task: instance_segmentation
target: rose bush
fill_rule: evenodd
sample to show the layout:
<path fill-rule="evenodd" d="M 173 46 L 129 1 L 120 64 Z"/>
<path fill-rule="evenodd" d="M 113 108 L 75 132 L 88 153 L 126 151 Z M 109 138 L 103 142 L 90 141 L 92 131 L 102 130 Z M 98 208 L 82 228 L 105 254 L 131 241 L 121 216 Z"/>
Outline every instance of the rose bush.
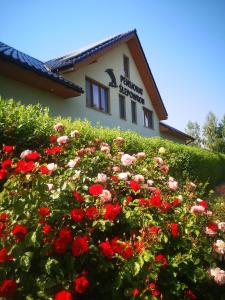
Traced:
<path fill-rule="evenodd" d="M 65 135 L 64 125 L 59 123 L 54 126 L 55 133 L 50 136 L 48 146 L 40 146 L 32 150 L 26 149 L 19 155 L 14 155 L 17 145 L 1 145 L 1 161 L 0 178 L 5 184 L 0 196 L 0 297 L 12 299 L 53 299 L 58 300 L 77 299 L 211 299 L 205 286 L 218 287 L 222 290 L 225 282 L 224 261 L 224 243 L 225 237 L 223 220 L 213 220 L 213 214 L 208 208 L 206 201 L 198 198 L 196 185 L 188 181 L 183 186 L 178 180 L 170 176 L 167 150 L 162 148 L 151 158 L 143 152 L 135 153 L 124 153 L 123 148 L 126 141 L 118 136 L 110 145 L 98 138 L 86 143 L 77 130 L 73 130 L 70 135 Z"/>

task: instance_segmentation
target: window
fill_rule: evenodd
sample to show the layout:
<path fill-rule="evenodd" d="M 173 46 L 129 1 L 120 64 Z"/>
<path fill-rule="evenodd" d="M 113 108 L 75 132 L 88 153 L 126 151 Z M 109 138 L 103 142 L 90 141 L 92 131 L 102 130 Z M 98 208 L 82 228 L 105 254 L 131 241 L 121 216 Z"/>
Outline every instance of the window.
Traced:
<path fill-rule="evenodd" d="M 125 54 L 123 57 L 124 72 L 124 76 L 128 78 L 130 78 L 130 74 L 129 63 L 129 59 Z"/>
<path fill-rule="evenodd" d="M 150 110 L 144 107 L 143 106 L 144 114 L 144 125 L 145 127 L 153 129 L 153 112 Z"/>
<path fill-rule="evenodd" d="M 92 80 L 86 78 L 86 96 L 87 106 L 92 107 L 103 112 L 108 113 L 109 113 L 109 103 L 108 88 L 107 88 L 100 84 Z"/>
<path fill-rule="evenodd" d="M 136 102 L 132 101 L 131 101 L 131 109 L 132 123 L 137 123 L 137 115 L 136 106 Z"/>
<path fill-rule="evenodd" d="M 119 108 L 120 118 L 126 120 L 126 113 L 125 100 L 125 96 L 121 95 L 119 95 Z"/>

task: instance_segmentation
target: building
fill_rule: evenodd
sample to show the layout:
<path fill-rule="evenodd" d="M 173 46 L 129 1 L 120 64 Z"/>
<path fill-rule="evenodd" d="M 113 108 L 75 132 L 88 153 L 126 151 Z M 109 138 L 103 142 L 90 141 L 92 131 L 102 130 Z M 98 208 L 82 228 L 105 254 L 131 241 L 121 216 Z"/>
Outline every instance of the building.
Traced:
<path fill-rule="evenodd" d="M 55 115 L 69 116 L 74 118 L 88 119 L 94 124 L 98 123 L 106 127 L 119 127 L 123 130 L 133 130 L 146 137 L 159 136 L 165 137 L 181 143 L 188 141 L 191 137 L 161 122 L 168 117 L 166 109 L 162 100 L 138 37 L 136 29 L 104 40 L 93 45 L 46 62 L 42 62 L 0 42 L 0 95 L 5 98 L 12 97 L 24 103 L 35 103 L 39 102 L 50 107 L 50 111 Z"/>

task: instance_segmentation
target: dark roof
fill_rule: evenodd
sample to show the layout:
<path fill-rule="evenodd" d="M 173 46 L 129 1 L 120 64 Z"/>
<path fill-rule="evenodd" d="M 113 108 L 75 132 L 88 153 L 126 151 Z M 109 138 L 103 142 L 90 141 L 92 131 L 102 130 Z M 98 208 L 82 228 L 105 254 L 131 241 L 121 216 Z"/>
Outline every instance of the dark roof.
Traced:
<path fill-rule="evenodd" d="M 136 34 L 136 30 L 132 30 L 125 33 L 124 33 L 111 37 L 87 47 L 80 50 L 76 51 L 70 53 L 55 59 L 50 60 L 44 63 L 52 70 L 59 70 L 69 68 L 74 66 L 74 64 L 78 63 L 92 55 L 93 55 L 102 50 L 108 47 L 109 47 L 123 39 L 133 35 L 134 34 Z"/>
<path fill-rule="evenodd" d="M 76 85 L 70 81 L 66 79 L 60 75 L 51 71 L 46 64 L 20 51 L 1 42 L 0 43 L 0 57 L 4 60 L 9 61 L 23 68 L 34 72 L 40 75 L 56 82 L 76 91 L 76 92 L 83 93 L 83 92 L 82 88 Z"/>
<path fill-rule="evenodd" d="M 196 139 L 191 136 L 171 126 L 162 122 L 160 122 L 160 125 L 168 130 L 167 132 L 171 133 L 180 137 L 184 138 L 184 139 L 193 141 Z"/>

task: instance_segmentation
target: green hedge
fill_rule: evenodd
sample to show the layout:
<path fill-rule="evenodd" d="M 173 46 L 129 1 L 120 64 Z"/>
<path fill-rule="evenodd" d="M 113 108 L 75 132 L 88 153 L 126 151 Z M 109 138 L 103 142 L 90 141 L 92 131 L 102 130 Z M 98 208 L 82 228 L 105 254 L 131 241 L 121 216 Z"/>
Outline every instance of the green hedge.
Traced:
<path fill-rule="evenodd" d="M 40 105 L 31 105 L 25 106 L 11 99 L 0 99 L 0 144 L 17 145 L 17 151 L 19 152 L 25 149 L 35 149 L 40 144 L 47 144 L 50 135 L 54 134 L 53 125 L 57 122 L 61 122 L 66 125 L 66 130 L 65 134 L 69 134 L 69 132 L 76 129 L 80 131 L 84 144 L 96 137 L 100 137 L 106 142 L 111 144 L 113 139 L 118 136 L 125 137 L 125 151 L 131 154 L 140 151 L 144 151 L 152 156 L 157 154 L 159 147 L 165 147 L 167 152 L 167 157 L 170 161 L 171 173 L 176 179 L 180 180 L 184 179 L 196 180 L 199 182 L 209 182 L 209 187 L 213 187 L 225 179 L 225 155 L 221 154 L 212 153 L 206 150 L 190 146 L 182 145 L 160 138 L 149 138 L 143 137 L 136 133 L 128 131 L 123 131 L 116 129 L 109 129 L 98 126 L 92 127 L 88 121 L 83 121 L 79 120 L 73 121 L 69 119 L 53 118 L 49 115 L 48 110 Z"/>

